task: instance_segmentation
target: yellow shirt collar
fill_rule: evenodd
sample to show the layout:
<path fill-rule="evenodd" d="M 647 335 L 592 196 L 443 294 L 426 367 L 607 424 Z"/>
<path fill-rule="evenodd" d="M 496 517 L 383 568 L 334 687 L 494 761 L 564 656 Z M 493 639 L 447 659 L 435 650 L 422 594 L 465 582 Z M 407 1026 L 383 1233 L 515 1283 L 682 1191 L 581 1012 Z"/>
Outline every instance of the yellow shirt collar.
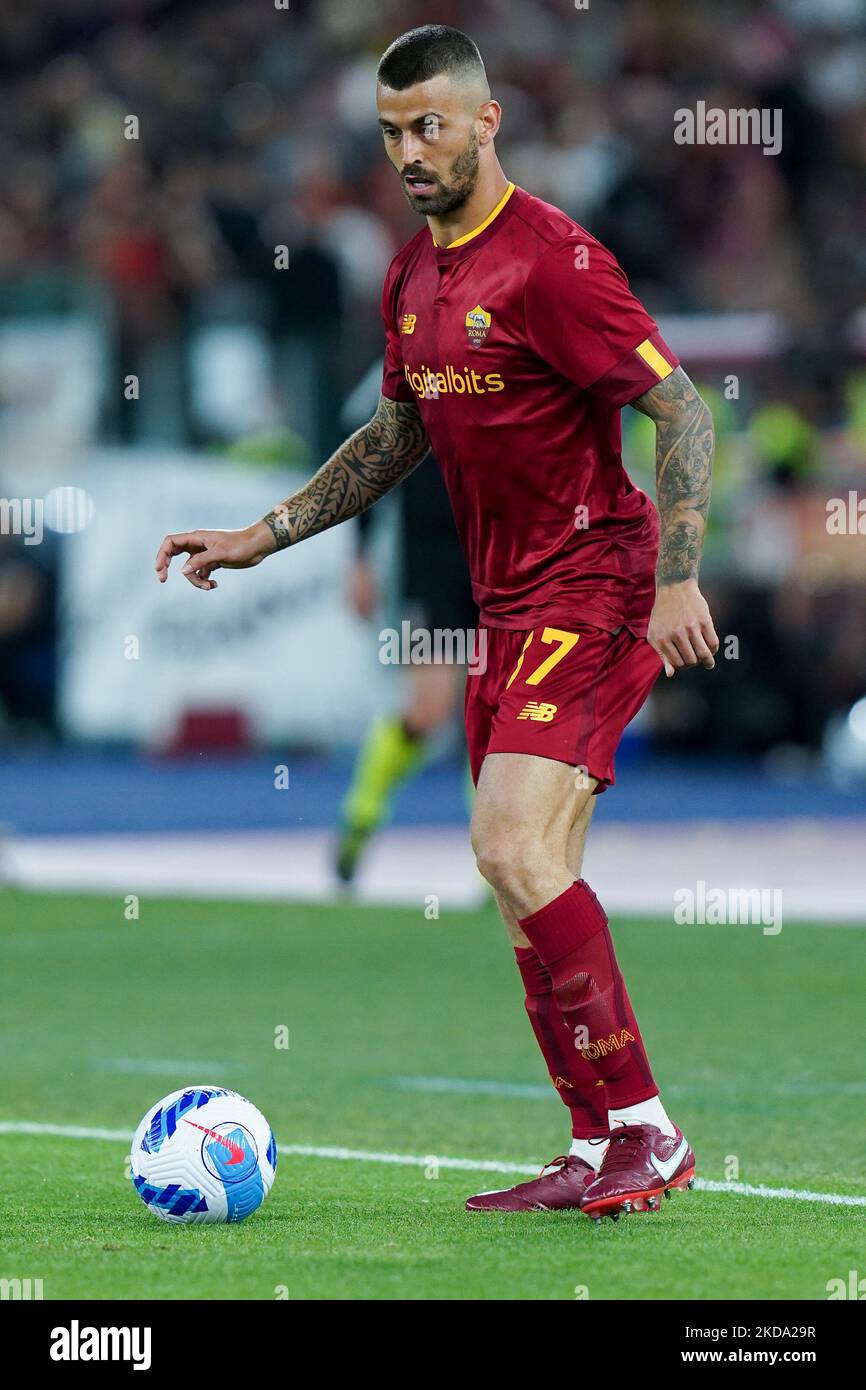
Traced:
<path fill-rule="evenodd" d="M 490 225 L 503 209 L 514 191 L 516 186 L 513 182 L 509 182 L 507 189 L 499 202 L 479 226 L 450 243 L 444 248 L 439 248 L 433 237 L 434 246 L 438 249 L 450 250 L 462 246 L 476 237 Z"/>

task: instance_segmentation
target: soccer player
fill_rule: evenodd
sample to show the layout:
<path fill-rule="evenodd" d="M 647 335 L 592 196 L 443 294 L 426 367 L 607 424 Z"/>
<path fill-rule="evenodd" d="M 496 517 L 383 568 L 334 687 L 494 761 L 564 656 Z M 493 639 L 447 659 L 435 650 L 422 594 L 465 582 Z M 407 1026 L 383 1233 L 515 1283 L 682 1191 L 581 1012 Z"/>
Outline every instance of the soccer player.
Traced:
<path fill-rule="evenodd" d="M 444 475 L 487 637 L 487 671 L 467 677 L 464 721 L 477 794 L 471 836 L 480 869 L 495 892 L 524 983 L 527 1012 L 554 1084 L 571 1113 L 572 1147 L 531 1182 L 469 1199 L 469 1210 L 523 1211 L 578 1207 L 593 1217 L 656 1207 L 662 1193 L 691 1183 L 695 1155 L 662 1104 L 617 960 L 605 912 L 581 874 L 582 847 L 597 794 L 614 782 L 613 757 L 622 733 L 659 676 L 699 665 L 711 668 L 719 643 L 697 578 L 709 498 L 713 436 L 711 415 L 610 253 L 572 219 L 507 180 L 494 149 L 501 116 L 475 43 L 457 30 L 433 24 L 401 35 L 381 57 L 376 97 L 384 146 L 412 207 L 427 223 L 393 260 L 383 288 L 386 356 L 379 408 L 301 490 L 246 530 L 168 535 L 156 559 L 161 581 L 174 554 L 189 555 L 182 572 L 196 588 L 212 590 L 219 567 L 248 567 L 368 508 L 422 462 L 431 445 Z M 658 512 L 623 470 L 619 410 L 628 403 L 656 422 Z"/>

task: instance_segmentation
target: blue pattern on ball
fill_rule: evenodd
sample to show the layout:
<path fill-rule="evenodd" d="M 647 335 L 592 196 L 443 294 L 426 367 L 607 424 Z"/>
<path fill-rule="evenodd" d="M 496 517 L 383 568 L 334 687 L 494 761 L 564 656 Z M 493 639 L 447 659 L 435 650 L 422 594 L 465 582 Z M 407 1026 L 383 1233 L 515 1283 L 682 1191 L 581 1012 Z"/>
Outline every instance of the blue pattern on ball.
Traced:
<path fill-rule="evenodd" d="M 197 1189 L 183 1189 L 177 1184 L 169 1184 L 161 1188 L 148 1183 L 146 1179 L 137 1175 L 133 1175 L 133 1183 L 142 1199 L 146 1204 L 166 1209 L 172 1216 L 182 1216 L 188 1213 L 199 1213 L 208 1211 L 206 1197 Z"/>
<path fill-rule="evenodd" d="M 186 1091 L 175 1101 L 164 1109 L 160 1108 L 155 1113 L 142 1143 L 142 1148 L 149 1152 L 158 1152 L 164 1141 L 174 1134 L 179 1120 L 184 1114 L 201 1108 L 213 1098 L 228 1094 L 228 1090 L 212 1088 L 199 1088 Z M 149 1149 L 145 1142 L 149 1141 Z"/>

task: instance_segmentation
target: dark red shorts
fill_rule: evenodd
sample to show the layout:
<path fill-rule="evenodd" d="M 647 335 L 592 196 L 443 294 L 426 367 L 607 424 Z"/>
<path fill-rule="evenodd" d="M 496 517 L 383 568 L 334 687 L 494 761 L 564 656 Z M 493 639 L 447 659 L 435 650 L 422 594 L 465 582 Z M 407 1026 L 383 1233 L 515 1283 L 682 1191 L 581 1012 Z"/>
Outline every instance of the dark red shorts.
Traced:
<path fill-rule="evenodd" d="M 496 752 L 527 753 L 583 768 L 598 782 L 598 792 L 614 782 L 614 755 L 627 724 L 644 703 L 663 668 L 662 660 L 644 639 L 637 638 L 624 628 L 614 634 L 591 626 L 569 631 L 553 626 L 539 626 L 528 632 L 485 627 L 486 639 L 479 634 L 479 656 L 486 655 L 486 669 L 467 676 L 464 709 L 466 734 L 473 780 L 477 782 L 485 755 Z M 486 640 L 486 654 L 480 643 Z"/>

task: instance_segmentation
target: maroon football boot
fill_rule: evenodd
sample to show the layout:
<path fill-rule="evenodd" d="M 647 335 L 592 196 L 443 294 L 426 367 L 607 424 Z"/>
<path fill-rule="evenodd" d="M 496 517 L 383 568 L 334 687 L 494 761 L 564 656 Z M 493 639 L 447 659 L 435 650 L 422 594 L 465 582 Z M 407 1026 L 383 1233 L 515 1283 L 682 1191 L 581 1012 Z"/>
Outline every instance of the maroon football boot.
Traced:
<path fill-rule="evenodd" d="M 579 1209 L 588 1184 L 596 1177 L 596 1171 L 580 1157 L 561 1155 L 543 1166 L 539 1177 L 506 1189 L 481 1193 L 466 1200 L 466 1211 L 533 1212 L 573 1209 Z"/>
<path fill-rule="evenodd" d="M 598 1174 L 585 1189 L 581 1210 L 596 1220 L 608 1214 L 616 1219 L 622 1213 L 657 1209 L 662 1195 L 669 1197 L 672 1189 L 692 1188 L 694 1184 L 695 1156 L 687 1141 L 678 1129 L 674 1137 L 666 1136 L 655 1126 L 648 1124 L 627 1124 L 613 1131 Z"/>

